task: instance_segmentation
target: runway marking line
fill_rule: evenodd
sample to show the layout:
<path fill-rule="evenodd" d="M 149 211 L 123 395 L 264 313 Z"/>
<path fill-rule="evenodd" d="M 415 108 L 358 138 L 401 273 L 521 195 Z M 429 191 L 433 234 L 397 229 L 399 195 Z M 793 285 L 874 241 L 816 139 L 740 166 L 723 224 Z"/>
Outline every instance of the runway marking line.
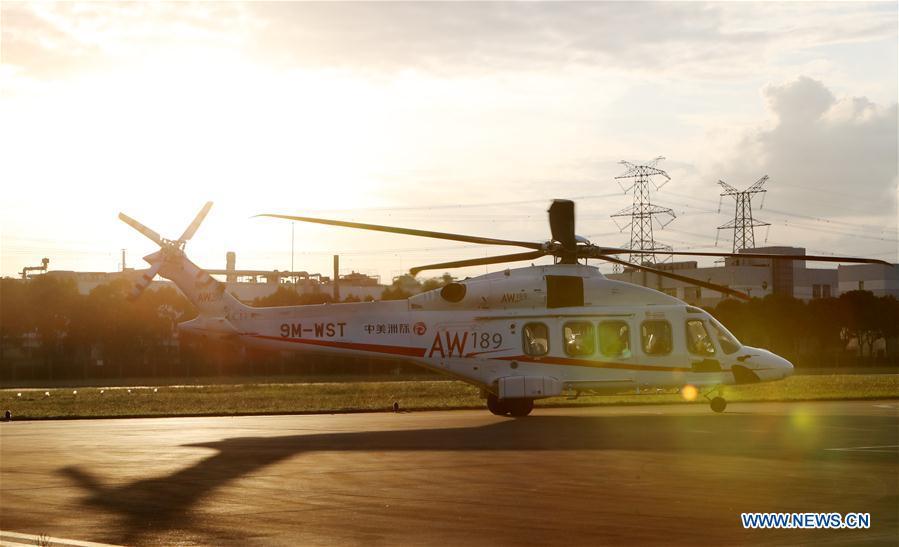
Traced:
<path fill-rule="evenodd" d="M 899 452 L 899 445 L 886 445 L 882 446 L 866 446 L 856 447 L 834 448 L 826 448 L 827 451 L 844 451 L 851 452 L 849 451 L 872 452 L 881 452 L 888 453 Z"/>
<path fill-rule="evenodd" d="M 77 540 L 52 537 L 44 535 L 38 535 L 26 534 L 0 530 L 0 546 L 20 546 L 24 545 L 28 546 L 41 545 L 45 545 L 63 547 L 115 547 L 109 544 Z M 17 541 L 8 541 L 8 538 L 21 541 L 27 541 L 30 543 L 20 543 Z"/>

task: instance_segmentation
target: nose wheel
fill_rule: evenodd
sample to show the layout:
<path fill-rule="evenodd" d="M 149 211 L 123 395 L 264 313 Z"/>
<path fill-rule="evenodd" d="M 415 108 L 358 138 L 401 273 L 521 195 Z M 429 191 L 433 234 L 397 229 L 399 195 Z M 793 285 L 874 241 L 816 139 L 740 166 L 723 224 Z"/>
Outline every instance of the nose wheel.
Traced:
<path fill-rule="evenodd" d="M 717 396 L 710 400 L 710 407 L 714 412 L 719 413 L 723 412 L 727 405 L 727 401 L 723 397 Z"/>
<path fill-rule="evenodd" d="M 721 386 L 716 386 L 704 395 L 707 400 L 709 400 L 711 410 L 716 413 L 721 413 L 727 408 L 727 402 L 721 395 Z M 714 394 L 714 397 L 709 397 Z"/>

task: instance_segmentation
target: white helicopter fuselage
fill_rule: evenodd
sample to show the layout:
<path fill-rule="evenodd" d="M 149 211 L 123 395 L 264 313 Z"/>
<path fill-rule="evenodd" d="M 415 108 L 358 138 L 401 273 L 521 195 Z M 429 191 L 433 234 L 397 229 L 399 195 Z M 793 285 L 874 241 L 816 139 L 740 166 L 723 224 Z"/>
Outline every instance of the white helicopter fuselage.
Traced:
<path fill-rule="evenodd" d="M 535 399 L 580 392 L 621 392 L 634 389 L 712 386 L 705 394 L 713 411 L 722 413 L 727 405 L 717 386 L 778 380 L 792 374 L 790 362 L 766 350 L 744 346 L 707 312 L 644 286 L 606 279 L 597 269 L 578 262 L 597 259 L 747 300 L 751 297 L 732 288 L 617 258 L 620 254 L 659 254 L 663 252 L 598 246 L 575 234 L 574 201 L 555 199 L 548 209 L 551 239 L 544 242 L 509 240 L 319 218 L 266 213 L 261 216 L 358 229 L 480 244 L 523 248 L 524 252 L 412 267 L 411 274 L 422 271 L 528 261 L 552 255 L 556 264 L 504 270 L 461 281 L 399 301 L 257 308 L 245 305 L 226 292 L 226 286 L 187 259 L 184 249 L 213 205 L 208 201 L 178 239 L 170 240 L 121 212 L 118 218 L 158 245 L 160 250 L 144 258 L 151 266 L 136 282 L 129 297 L 137 298 L 157 274 L 173 281 L 200 312 L 197 318 L 179 325 L 180 330 L 207 337 L 223 338 L 277 351 L 295 351 L 367 358 L 391 358 L 443 373 L 479 386 L 491 413 L 522 418 L 532 411 Z M 851 257 L 767 254 L 752 255 L 774 259 L 887 264 L 880 260 Z M 665 250 L 666 255 L 745 257 L 738 253 L 681 252 Z"/>
<path fill-rule="evenodd" d="M 397 301 L 256 308 L 244 305 L 222 291 L 223 286 L 181 256 L 184 263 L 179 268 L 163 267 L 159 274 L 174 280 L 192 301 L 200 301 L 201 316 L 180 328 L 200 334 L 238 339 L 246 345 L 276 350 L 362 357 L 389 358 L 421 366 L 465 381 L 503 399 L 548 397 L 573 392 L 614 392 L 693 385 L 698 387 L 777 380 L 792 374 L 791 363 L 765 350 L 743 346 L 706 312 L 660 292 L 637 285 L 607 279 L 596 268 L 572 263 L 512 269 L 472 278 Z"/>

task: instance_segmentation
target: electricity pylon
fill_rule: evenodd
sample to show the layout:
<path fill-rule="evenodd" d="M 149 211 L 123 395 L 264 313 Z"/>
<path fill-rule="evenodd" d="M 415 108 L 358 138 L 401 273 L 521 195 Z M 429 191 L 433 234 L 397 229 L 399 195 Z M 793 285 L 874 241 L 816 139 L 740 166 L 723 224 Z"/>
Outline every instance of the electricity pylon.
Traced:
<path fill-rule="evenodd" d="M 769 226 L 770 224 L 753 217 L 751 200 L 754 194 L 760 193 L 764 194 L 767 190 L 763 188 L 769 177 L 765 175 L 747 189 L 740 191 L 720 179 L 718 183 L 725 191 L 719 196 L 733 196 L 736 201 L 734 219 L 718 228 L 718 230 L 733 229 L 733 252 L 736 253 L 743 249 L 755 248 L 754 227 Z"/>
<path fill-rule="evenodd" d="M 630 217 L 630 222 L 618 228 L 622 231 L 630 227 L 630 241 L 626 248 L 634 250 L 664 250 L 671 251 L 672 247 L 655 241 L 653 233 L 653 218 L 658 222 L 659 228 L 663 228 L 677 217 L 672 209 L 653 205 L 650 200 L 650 185 L 657 191 L 670 180 L 670 176 L 663 170 L 656 167 L 657 163 L 665 158 L 660 156 L 647 164 L 636 164 L 625 161 L 619 162 L 627 167 L 625 173 L 616 177 L 625 193 L 633 191 L 633 205 L 610 216 L 614 219 L 618 217 Z M 629 261 L 639 263 L 647 262 L 657 263 L 657 257 L 665 255 L 646 255 L 635 253 L 629 255 Z M 657 185 L 652 177 L 664 177 L 665 181 Z M 664 223 L 658 217 L 669 217 Z M 629 186 L 621 181 L 631 180 Z"/>

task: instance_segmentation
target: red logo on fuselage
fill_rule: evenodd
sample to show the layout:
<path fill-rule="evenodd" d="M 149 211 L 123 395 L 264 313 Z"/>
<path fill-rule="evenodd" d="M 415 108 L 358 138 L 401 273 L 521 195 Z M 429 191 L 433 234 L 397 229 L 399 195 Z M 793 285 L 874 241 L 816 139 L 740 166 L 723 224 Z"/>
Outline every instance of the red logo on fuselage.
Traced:
<path fill-rule="evenodd" d="M 425 323 L 423 322 L 417 322 L 413 327 L 413 331 L 414 331 L 416 335 L 424 335 L 427 331 L 427 327 Z"/>
<path fill-rule="evenodd" d="M 439 353 L 440 358 L 451 357 L 455 356 L 463 357 L 463 351 L 465 347 L 468 335 L 467 331 L 460 334 L 456 332 L 444 332 L 444 338 L 442 339 L 439 332 L 437 332 L 431 347 L 428 353 L 428 357 L 433 357 L 435 353 Z"/>

